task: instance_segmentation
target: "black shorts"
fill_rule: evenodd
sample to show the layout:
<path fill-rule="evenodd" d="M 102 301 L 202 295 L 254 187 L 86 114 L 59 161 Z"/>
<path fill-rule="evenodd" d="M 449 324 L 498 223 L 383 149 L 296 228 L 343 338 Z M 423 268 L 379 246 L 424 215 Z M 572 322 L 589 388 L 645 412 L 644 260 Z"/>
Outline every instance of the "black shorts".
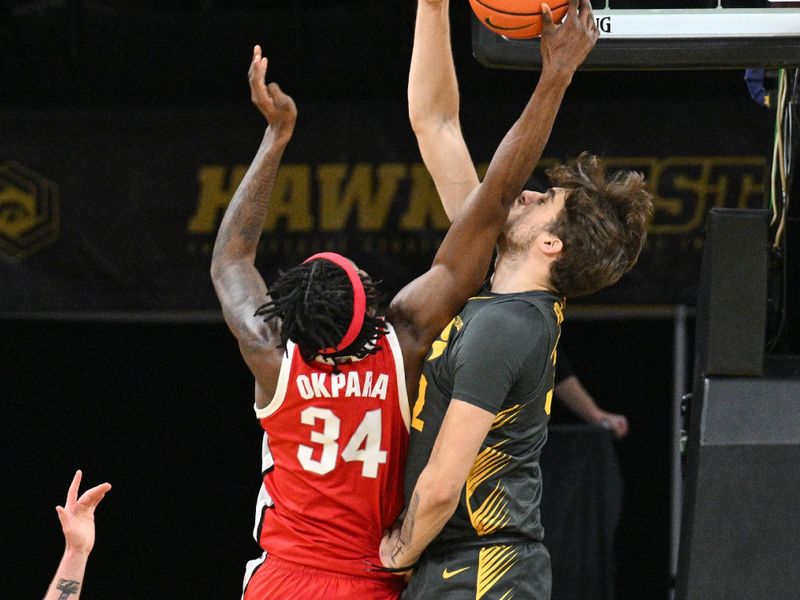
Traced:
<path fill-rule="evenodd" d="M 409 584 L 402 596 L 402 600 L 473 600 L 477 598 L 484 600 L 551 600 L 551 570 L 549 552 L 540 542 L 510 544 L 495 544 L 454 549 L 450 552 L 425 557 L 415 570 Z"/>

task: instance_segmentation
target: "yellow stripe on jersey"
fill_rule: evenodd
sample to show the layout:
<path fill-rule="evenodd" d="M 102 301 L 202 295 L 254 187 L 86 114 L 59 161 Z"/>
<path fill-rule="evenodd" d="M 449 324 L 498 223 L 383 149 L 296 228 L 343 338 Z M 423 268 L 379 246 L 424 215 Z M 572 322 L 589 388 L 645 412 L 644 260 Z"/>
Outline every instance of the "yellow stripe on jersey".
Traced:
<path fill-rule="evenodd" d="M 564 319 L 563 314 L 563 310 L 565 306 L 564 302 L 554 302 L 554 310 L 557 321 L 557 335 L 551 356 L 553 367 L 556 367 L 558 354 L 557 351 L 557 347 L 560 340 L 561 330 L 560 326 Z M 545 412 L 548 417 L 551 413 L 553 391 L 552 389 L 547 392 L 545 404 Z"/>
<path fill-rule="evenodd" d="M 481 549 L 479 553 L 479 558 L 477 578 L 476 600 L 479 600 L 490 591 L 513 566 L 517 561 L 517 549 L 513 546 L 493 546 Z M 513 590 L 509 590 L 501 597 L 507 599 L 513 597 L 508 595 Z"/>
<path fill-rule="evenodd" d="M 423 373 L 420 377 L 418 389 L 418 396 L 416 401 L 412 410 L 412 416 L 411 427 L 421 432 L 424 427 L 424 421 L 419 417 L 424 407 L 427 387 L 427 379 Z"/>
<path fill-rule="evenodd" d="M 508 441 L 504 440 L 493 446 L 485 448 L 477 456 L 466 482 L 466 505 L 471 523 L 477 534 L 482 536 L 492 533 L 505 526 L 510 521 L 506 491 L 500 481 L 480 505 L 473 508 L 472 499 L 477 488 L 508 465 L 511 460 L 510 456 L 497 449 Z"/>
<path fill-rule="evenodd" d="M 457 317 L 450 321 L 450 322 L 443 330 L 437 340 L 432 343 L 430 352 L 427 358 L 428 362 L 434 360 L 442 355 L 449 342 L 449 338 Z"/>
<path fill-rule="evenodd" d="M 563 312 L 566 304 L 562 301 L 556 301 L 553 306 L 557 321 L 557 326 L 560 326 L 564 320 L 564 316 Z"/>
<path fill-rule="evenodd" d="M 492 446 L 483 449 L 476 458 L 466 482 L 466 488 L 468 497 L 472 495 L 475 489 L 482 483 L 508 465 L 511 460 L 510 456 L 498 450 L 499 447 L 505 444 L 508 440 L 504 440 Z"/>
<path fill-rule="evenodd" d="M 498 481 L 495 487 L 480 506 L 475 511 L 469 511 L 471 521 L 476 533 L 480 536 L 492 534 L 506 526 L 510 521 L 510 512 L 508 508 L 507 494 L 504 486 Z"/>
<path fill-rule="evenodd" d="M 556 349 L 560 338 L 561 332 L 560 325 L 563 323 L 564 319 L 563 311 L 565 307 L 565 303 L 556 301 L 553 306 L 556 318 L 557 334 L 556 341 L 553 348 L 552 357 L 553 365 L 555 366 L 557 359 L 557 353 Z M 549 411 L 546 412 L 549 414 Z"/>
<path fill-rule="evenodd" d="M 515 422 L 520 412 L 523 405 L 518 404 L 497 413 L 492 425 L 491 430 L 496 429 L 506 424 Z"/>

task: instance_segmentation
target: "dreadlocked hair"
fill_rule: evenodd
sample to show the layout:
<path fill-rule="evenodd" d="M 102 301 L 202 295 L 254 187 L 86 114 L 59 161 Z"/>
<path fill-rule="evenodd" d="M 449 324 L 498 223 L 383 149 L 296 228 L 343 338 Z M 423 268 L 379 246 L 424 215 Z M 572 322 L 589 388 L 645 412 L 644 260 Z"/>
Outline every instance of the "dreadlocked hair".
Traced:
<path fill-rule="evenodd" d="M 270 287 L 269 300 L 256 310 L 255 316 L 263 317 L 266 323 L 279 318 L 281 343 L 280 347 L 285 348 L 289 340 L 297 344 L 304 359 L 311 360 L 320 354 L 319 350 L 336 346 L 341 341 L 349 326 L 353 315 L 353 291 L 351 283 L 345 270 L 325 259 L 314 259 L 281 273 L 278 279 Z M 360 359 L 381 349 L 375 342 L 379 336 L 388 332 L 384 319 L 366 313 L 360 332 L 350 345 L 336 353 L 325 354 L 326 358 L 353 356 Z M 359 275 L 363 286 L 368 307 L 377 305 L 382 299 L 372 279 Z"/>

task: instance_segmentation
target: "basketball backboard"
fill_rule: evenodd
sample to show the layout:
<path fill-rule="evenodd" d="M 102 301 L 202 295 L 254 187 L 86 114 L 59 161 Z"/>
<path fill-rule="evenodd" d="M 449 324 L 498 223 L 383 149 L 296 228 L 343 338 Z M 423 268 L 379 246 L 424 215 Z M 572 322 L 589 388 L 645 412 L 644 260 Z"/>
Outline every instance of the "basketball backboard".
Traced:
<path fill-rule="evenodd" d="M 583 65 L 583 69 L 709 69 L 763 67 L 791 67 L 800 65 L 800 2 L 783 0 L 593 0 L 592 5 L 601 36 L 596 47 Z M 473 54 L 483 65 L 494 68 L 537 70 L 540 66 L 539 40 L 513 40 L 493 33 L 480 24 L 473 14 Z"/>

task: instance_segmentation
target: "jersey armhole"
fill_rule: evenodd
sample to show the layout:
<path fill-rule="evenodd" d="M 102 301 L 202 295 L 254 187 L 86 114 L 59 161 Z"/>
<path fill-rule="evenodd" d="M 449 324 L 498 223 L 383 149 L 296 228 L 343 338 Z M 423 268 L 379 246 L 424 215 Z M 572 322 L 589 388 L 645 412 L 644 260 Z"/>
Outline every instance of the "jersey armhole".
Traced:
<path fill-rule="evenodd" d="M 254 405 L 255 414 L 258 419 L 262 419 L 270 416 L 276 412 L 284 402 L 288 385 L 289 376 L 295 352 L 295 343 L 288 341 L 280 369 L 279 376 L 274 396 L 268 404 L 263 408 L 259 408 Z"/>
<path fill-rule="evenodd" d="M 402 351 L 394 329 L 391 324 L 386 322 L 388 332 L 386 336 L 394 359 L 398 389 L 398 395 L 401 413 L 407 432 L 410 432 L 410 407 L 408 399 L 403 358 Z"/>

